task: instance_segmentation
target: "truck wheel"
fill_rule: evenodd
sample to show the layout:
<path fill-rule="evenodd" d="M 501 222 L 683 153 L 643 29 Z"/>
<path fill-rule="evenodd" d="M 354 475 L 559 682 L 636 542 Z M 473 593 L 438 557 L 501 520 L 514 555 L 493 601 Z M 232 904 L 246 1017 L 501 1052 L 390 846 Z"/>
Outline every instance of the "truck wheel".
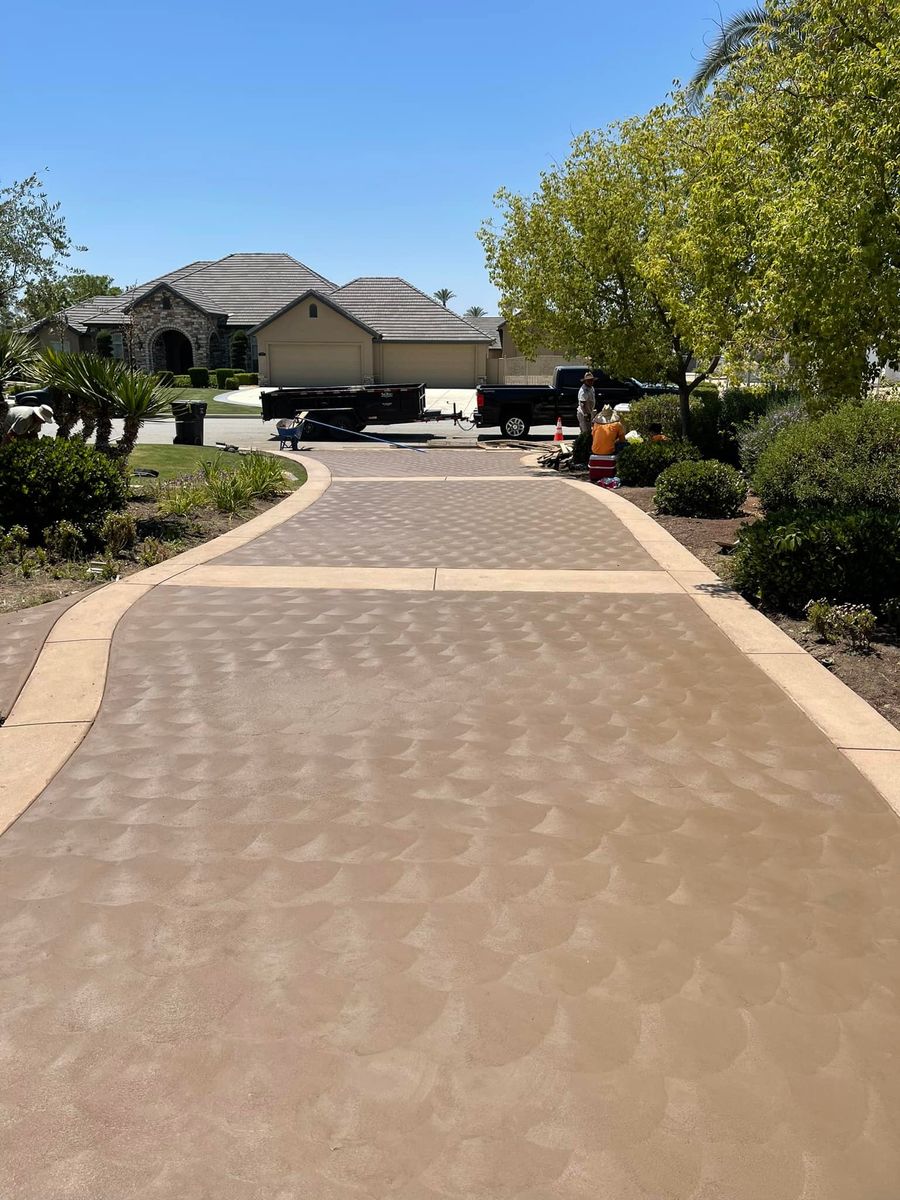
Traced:
<path fill-rule="evenodd" d="M 501 419 L 501 431 L 506 438 L 517 439 L 527 436 L 530 426 L 526 418 L 521 413 L 507 413 Z"/>

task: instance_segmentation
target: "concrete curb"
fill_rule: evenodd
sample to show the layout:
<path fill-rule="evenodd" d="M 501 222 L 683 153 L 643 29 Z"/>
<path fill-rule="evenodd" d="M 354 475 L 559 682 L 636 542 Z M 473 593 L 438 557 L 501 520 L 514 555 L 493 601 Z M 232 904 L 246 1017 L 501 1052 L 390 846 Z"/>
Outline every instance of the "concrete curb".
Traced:
<path fill-rule="evenodd" d="M 568 485 L 584 491 L 611 510 L 645 550 L 671 576 L 741 652 L 778 685 L 876 789 L 895 812 L 900 816 L 900 731 L 718 577 L 646 513 L 612 491 L 581 481 L 565 480 Z"/>
<path fill-rule="evenodd" d="M 51 628 L 30 673 L 0 731 L 0 835 L 29 807 L 78 747 L 94 721 L 104 694 L 112 637 L 119 622 L 132 605 L 153 588 L 250 541 L 301 512 L 321 497 L 331 484 L 331 471 L 314 459 L 273 450 L 276 455 L 302 464 L 308 473 L 307 482 L 275 506 L 237 528 L 191 550 L 90 593 L 66 610 Z"/>

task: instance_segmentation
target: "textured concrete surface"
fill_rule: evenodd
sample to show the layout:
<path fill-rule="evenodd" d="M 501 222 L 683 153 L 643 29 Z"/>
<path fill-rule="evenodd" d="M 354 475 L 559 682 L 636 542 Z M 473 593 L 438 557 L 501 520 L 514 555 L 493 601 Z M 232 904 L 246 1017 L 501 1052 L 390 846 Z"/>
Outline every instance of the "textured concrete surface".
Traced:
<path fill-rule="evenodd" d="M 176 580 L 141 597 L 118 625 L 100 716 L 65 767 L 0 841 L 0 1195 L 6 1200 L 742 1200 L 894 1200 L 900 1171 L 900 823 L 832 742 L 684 595 L 182 588 Z M 582 525 L 577 490 L 551 483 L 566 541 Z M 294 522 L 299 538 L 338 484 Z M 607 536 L 600 505 L 587 533 Z M 548 484 L 527 482 L 537 506 Z M 556 567 L 551 538 L 541 568 Z M 626 554 L 640 549 L 618 528 Z M 495 483 L 497 499 L 518 484 Z"/>
<path fill-rule="evenodd" d="M 422 476 L 519 476 L 531 474 L 538 475 L 538 470 L 525 471 L 521 465 L 522 452 L 505 450 L 462 450 L 426 449 L 423 453 L 406 449 L 329 449 L 316 446 L 309 451 L 310 456 L 328 467 L 337 480 L 343 477 Z"/>
<path fill-rule="evenodd" d="M 82 598 L 83 592 L 44 604 L 0 615 L 0 718 L 5 718 L 26 680 L 39 652 L 55 622 L 66 610 Z"/>
<path fill-rule="evenodd" d="M 557 480 L 494 483 L 476 479 L 456 481 L 334 482 L 324 497 L 305 514 L 219 560 L 236 564 L 288 564 L 333 566 L 412 567 L 605 569 L 654 570 L 657 565 L 610 513 Z"/>

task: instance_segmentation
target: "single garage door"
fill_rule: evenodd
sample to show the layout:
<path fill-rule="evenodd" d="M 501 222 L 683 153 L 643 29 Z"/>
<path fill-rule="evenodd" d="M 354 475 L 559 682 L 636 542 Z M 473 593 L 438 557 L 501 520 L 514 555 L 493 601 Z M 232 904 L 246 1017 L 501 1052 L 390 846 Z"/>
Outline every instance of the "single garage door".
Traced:
<path fill-rule="evenodd" d="M 362 383 L 361 347 L 357 344 L 335 343 L 284 343 L 269 345 L 269 378 L 272 385 L 287 386 L 345 385 Z"/>
<path fill-rule="evenodd" d="M 385 343 L 383 349 L 384 383 L 424 383 L 430 387 L 471 388 L 477 384 L 475 365 L 475 348 L 471 345 L 413 344 Z"/>

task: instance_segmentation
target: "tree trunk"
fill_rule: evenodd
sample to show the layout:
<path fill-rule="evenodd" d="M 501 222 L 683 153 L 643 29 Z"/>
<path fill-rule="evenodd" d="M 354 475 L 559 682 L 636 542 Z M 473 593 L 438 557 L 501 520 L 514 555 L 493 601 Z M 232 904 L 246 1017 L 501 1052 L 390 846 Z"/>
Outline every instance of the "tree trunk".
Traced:
<path fill-rule="evenodd" d="M 679 410 L 680 416 L 682 437 L 686 439 L 690 439 L 691 429 L 691 422 L 690 399 L 691 390 L 686 379 L 683 375 L 678 382 L 679 390 Z"/>
<path fill-rule="evenodd" d="M 129 458 L 134 449 L 142 422 L 138 419 L 125 417 L 122 435 L 116 445 L 116 453 L 124 462 Z"/>

